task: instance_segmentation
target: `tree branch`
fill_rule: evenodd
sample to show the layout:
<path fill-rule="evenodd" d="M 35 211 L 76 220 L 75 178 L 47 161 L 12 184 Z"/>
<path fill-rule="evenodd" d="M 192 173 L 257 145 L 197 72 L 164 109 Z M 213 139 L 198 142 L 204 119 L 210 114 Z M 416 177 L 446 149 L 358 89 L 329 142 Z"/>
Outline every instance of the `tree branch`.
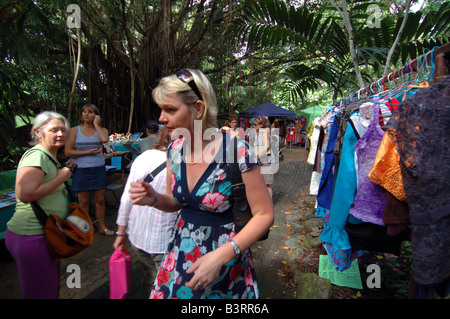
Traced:
<path fill-rule="evenodd" d="M 238 83 L 244 80 L 246 80 L 260 74 L 273 68 L 277 66 L 289 63 L 296 62 L 305 61 L 320 57 L 316 54 L 307 57 L 299 58 L 289 58 L 283 59 L 281 58 L 276 60 L 270 64 L 258 69 L 254 70 L 248 74 L 237 77 L 232 78 L 229 83 L 230 85 L 233 83 Z M 209 73 L 213 73 L 218 72 L 225 68 L 227 66 L 225 65 L 220 68 L 216 69 L 213 71 L 207 72 Z M 242 60 L 244 57 L 240 58 L 233 61 L 232 62 L 232 63 L 236 63 Z"/>
<path fill-rule="evenodd" d="M 384 70 L 383 77 L 387 75 L 389 70 L 390 63 L 392 56 L 401 37 L 403 33 L 409 14 L 411 2 L 411 0 L 408 0 L 406 5 L 405 14 L 400 28 L 396 38 L 392 46 L 388 52 L 388 55 L 386 60 L 386 64 Z"/>
<path fill-rule="evenodd" d="M 348 12 L 347 8 L 347 4 L 346 0 L 341 0 L 342 8 L 342 10 L 336 5 L 333 4 L 337 9 L 340 13 L 345 23 L 346 28 L 348 32 L 349 40 L 349 46 L 350 52 L 354 66 L 355 70 L 355 72 L 359 85 L 360 88 L 364 88 L 365 84 L 360 71 L 359 66 L 357 59 L 356 54 L 354 43 L 354 39 L 352 26 L 350 21 Z"/>
<path fill-rule="evenodd" d="M 70 121 L 72 106 L 72 101 L 75 91 L 76 85 L 79 69 L 81 58 L 81 51 L 82 49 L 80 29 L 76 28 L 77 37 L 78 43 L 78 45 L 77 50 L 78 48 L 77 58 L 75 62 L 74 69 L 74 74 L 71 91 L 69 100 L 68 105 L 68 113 L 67 111 L 68 116 L 68 120 Z M 75 56 L 74 59 L 75 61 Z"/>

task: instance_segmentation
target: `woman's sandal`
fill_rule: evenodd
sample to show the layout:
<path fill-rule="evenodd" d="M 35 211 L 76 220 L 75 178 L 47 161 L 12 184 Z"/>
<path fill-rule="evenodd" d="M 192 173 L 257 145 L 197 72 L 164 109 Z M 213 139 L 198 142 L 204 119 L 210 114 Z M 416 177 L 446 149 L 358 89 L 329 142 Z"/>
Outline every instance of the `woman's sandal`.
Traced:
<path fill-rule="evenodd" d="M 107 236 L 111 236 L 115 234 L 115 232 L 111 230 L 110 230 L 107 228 L 106 227 L 104 232 L 99 232 L 99 234 Z"/>

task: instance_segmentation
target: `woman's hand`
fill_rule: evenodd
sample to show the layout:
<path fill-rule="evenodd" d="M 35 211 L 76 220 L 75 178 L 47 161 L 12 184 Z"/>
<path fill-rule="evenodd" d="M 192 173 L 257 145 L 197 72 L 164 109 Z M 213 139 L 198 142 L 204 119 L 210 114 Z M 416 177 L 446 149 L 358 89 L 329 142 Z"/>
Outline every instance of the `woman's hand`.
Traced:
<path fill-rule="evenodd" d="M 96 115 L 94 118 L 93 124 L 99 126 L 100 126 L 100 123 L 101 119 L 99 115 Z"/>
<path fill-rule="evenodd" d="M 70 179 L 72 175 L 72 174 L 69 168 L 67 167 L 63 167 L 60 169 L 58 169 L 57 173 L 57 177 L 55 177 L 59 179 L 63 182 L 60 183 L 63 183 Z"/>
<path fill-rule="evenodd" d="M 98 148 L 95 148 L 88 151 L 87 150 L 87 155 L 92 155 L 100 153 L 104 150 L 103 149 L 102 147 Z"/>
<path fill-rule="evenodd" d="M 189 282 L 186 283 L 186 286 L 192 290 L 200 289 L 204 289 L 215 281 L 218 276 L 222 268 L 226 263 L 227 258 L 224 254 L 226 253 L 220 249 L 217 249 L 206 254 L 198 259 L 187 271 L 188 274 L 194 273 L 194 275 Z M 227 243 L 227 245 L 231 245 Z"/>
<path fill-rule="evenodd" d="M 120 246 L 123 248 L 124 247 L 127 240 L 126 236 L 117 236 L 113 244 L 114 249 L 118 249 L 116 248 Z"/>
<path fill-rule="evenodd" d="M 115 240 L 113 244 L 114 249 L 118 249 L 116 248 L 120 246 L 122 250 L 123 249 L 127 241 L 126 228 L 128 227 L 126 226 L 119 225 L 117 229 L 117 234 L 120 234 L 120 236 L 118 235 Z"/>
<path fill-rule="evenodd" d="M 131 181 L 129 190 L 130 196 L 132 200 L 132 204 L 139 205 L 148 205 L 150 206 L 154 204 L 156 196 L 156 192 L 150 184 L 143 181 L 139 181 L 141 182 L 132 182 Z"/>

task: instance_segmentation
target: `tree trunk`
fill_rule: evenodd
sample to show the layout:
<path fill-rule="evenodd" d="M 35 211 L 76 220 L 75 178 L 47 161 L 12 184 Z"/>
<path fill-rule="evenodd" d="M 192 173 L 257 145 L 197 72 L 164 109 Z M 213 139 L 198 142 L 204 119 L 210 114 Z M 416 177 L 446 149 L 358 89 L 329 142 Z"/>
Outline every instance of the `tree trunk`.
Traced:
<path fill-rule="evenodd" d="M 181 67 L 199 67 L 201 60 L 211 45 L 208 33 L 212 27 L 220 29 L 218 25 L 212 26 L 212 14 L 216 12 L 219 1 L 200 0 L 194 4 L 191 0 L 176 1 L 170 0 L 161 1 L 159 6 L 134 5 L 139 1 L 119 1 L 119 8 L 115 8 L 112 2 L 103 0 L 95 7 L 88 2 L 81 6 L 85 22 L 81 25 L 88 44 L 83 55 L 82 65 L 89 66 L 89 82 L 88 94 L 92 96 L 92 103 L 98 106 L 105 125 L 110 132 L 141 132 L 147 120 L 159 120 L 160 108 L 153 102 L 151 93 L 161 77 L 174 72 Z M 109 13 L 118 9 L 121 15 L 113 15 Z M 185 23 L 192 19 L 195 23 Z"/>
<path fill-rule="evenodd" d="M 74 64 L 74 76 L 69 100 L 67 113 L 68 117 L 67 118 L 70 124 L 72 106 L 72 101 L 75 91 L 76 85 L 79 69 L 81 57 L 81 49 L 82 51 L 81 44 L 81 40 L 80 29 L 76 28 L 78 46 L 77 47 L 78 53 L 77 51 L 77 56 L 76 60 Z M 75 60 L 75 55 L 74 58 Z"/>
<path fill-rule="evenodd" d="M 411 0 L 408 0 L 406 5 L 405 14 L 400 28 L 396 38 L 392 46 L 388 52 L 386 63 L 384 70 L 383 77 L 387 75 L 389 71 L 390 63 L 392 56 L 395 51 L 397 45 L 403 33 L 406 23 L 407 22 L 410 9 Z"/>
<path fill-rule="evenodd" d="M 356 52 L 354 45 L 354 39 L 352 26 L 350 21 L 348 12 L 347 8 L 347 4 L 346 0 L 341 0 L 342 7 L 342 11 L 338 6 L 334 5 L 338 9 L 342 16 L 348 33 L 349 39 L 349 47 L 352 60 L 354 65 L 356 77 L 357 77 L 358 83 L 360 88 L 364 88 L 365 84 L 360 71 L 359 66 L 357 59 Z"/>

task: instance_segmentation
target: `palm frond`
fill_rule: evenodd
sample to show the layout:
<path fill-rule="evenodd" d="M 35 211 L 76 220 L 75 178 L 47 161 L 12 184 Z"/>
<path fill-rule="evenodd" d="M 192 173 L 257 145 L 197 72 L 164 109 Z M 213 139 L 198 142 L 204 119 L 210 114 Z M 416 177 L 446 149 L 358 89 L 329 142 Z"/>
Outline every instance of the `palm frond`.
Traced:
<path fill-rule="evenodd" d="M 307 7 L 294 8 L 293 6 L 287 7 L 283 1 L 277 0 L 263 0 L 259 1 L 251 0 L 246 2 L 237 18 L 233 20 L 230 27 L 225 32 L 225 36 L 240 39 L 242 43 L 247 43 L 251 46 L 254 45 L 271 46 L 284 45 L 288 43 L 294 44 L 307 49 L 311 52 L 328 47 L 325 42 L 330 38 L 331 18 L 324 19 L 322 13 L 310 12 Z"/>

